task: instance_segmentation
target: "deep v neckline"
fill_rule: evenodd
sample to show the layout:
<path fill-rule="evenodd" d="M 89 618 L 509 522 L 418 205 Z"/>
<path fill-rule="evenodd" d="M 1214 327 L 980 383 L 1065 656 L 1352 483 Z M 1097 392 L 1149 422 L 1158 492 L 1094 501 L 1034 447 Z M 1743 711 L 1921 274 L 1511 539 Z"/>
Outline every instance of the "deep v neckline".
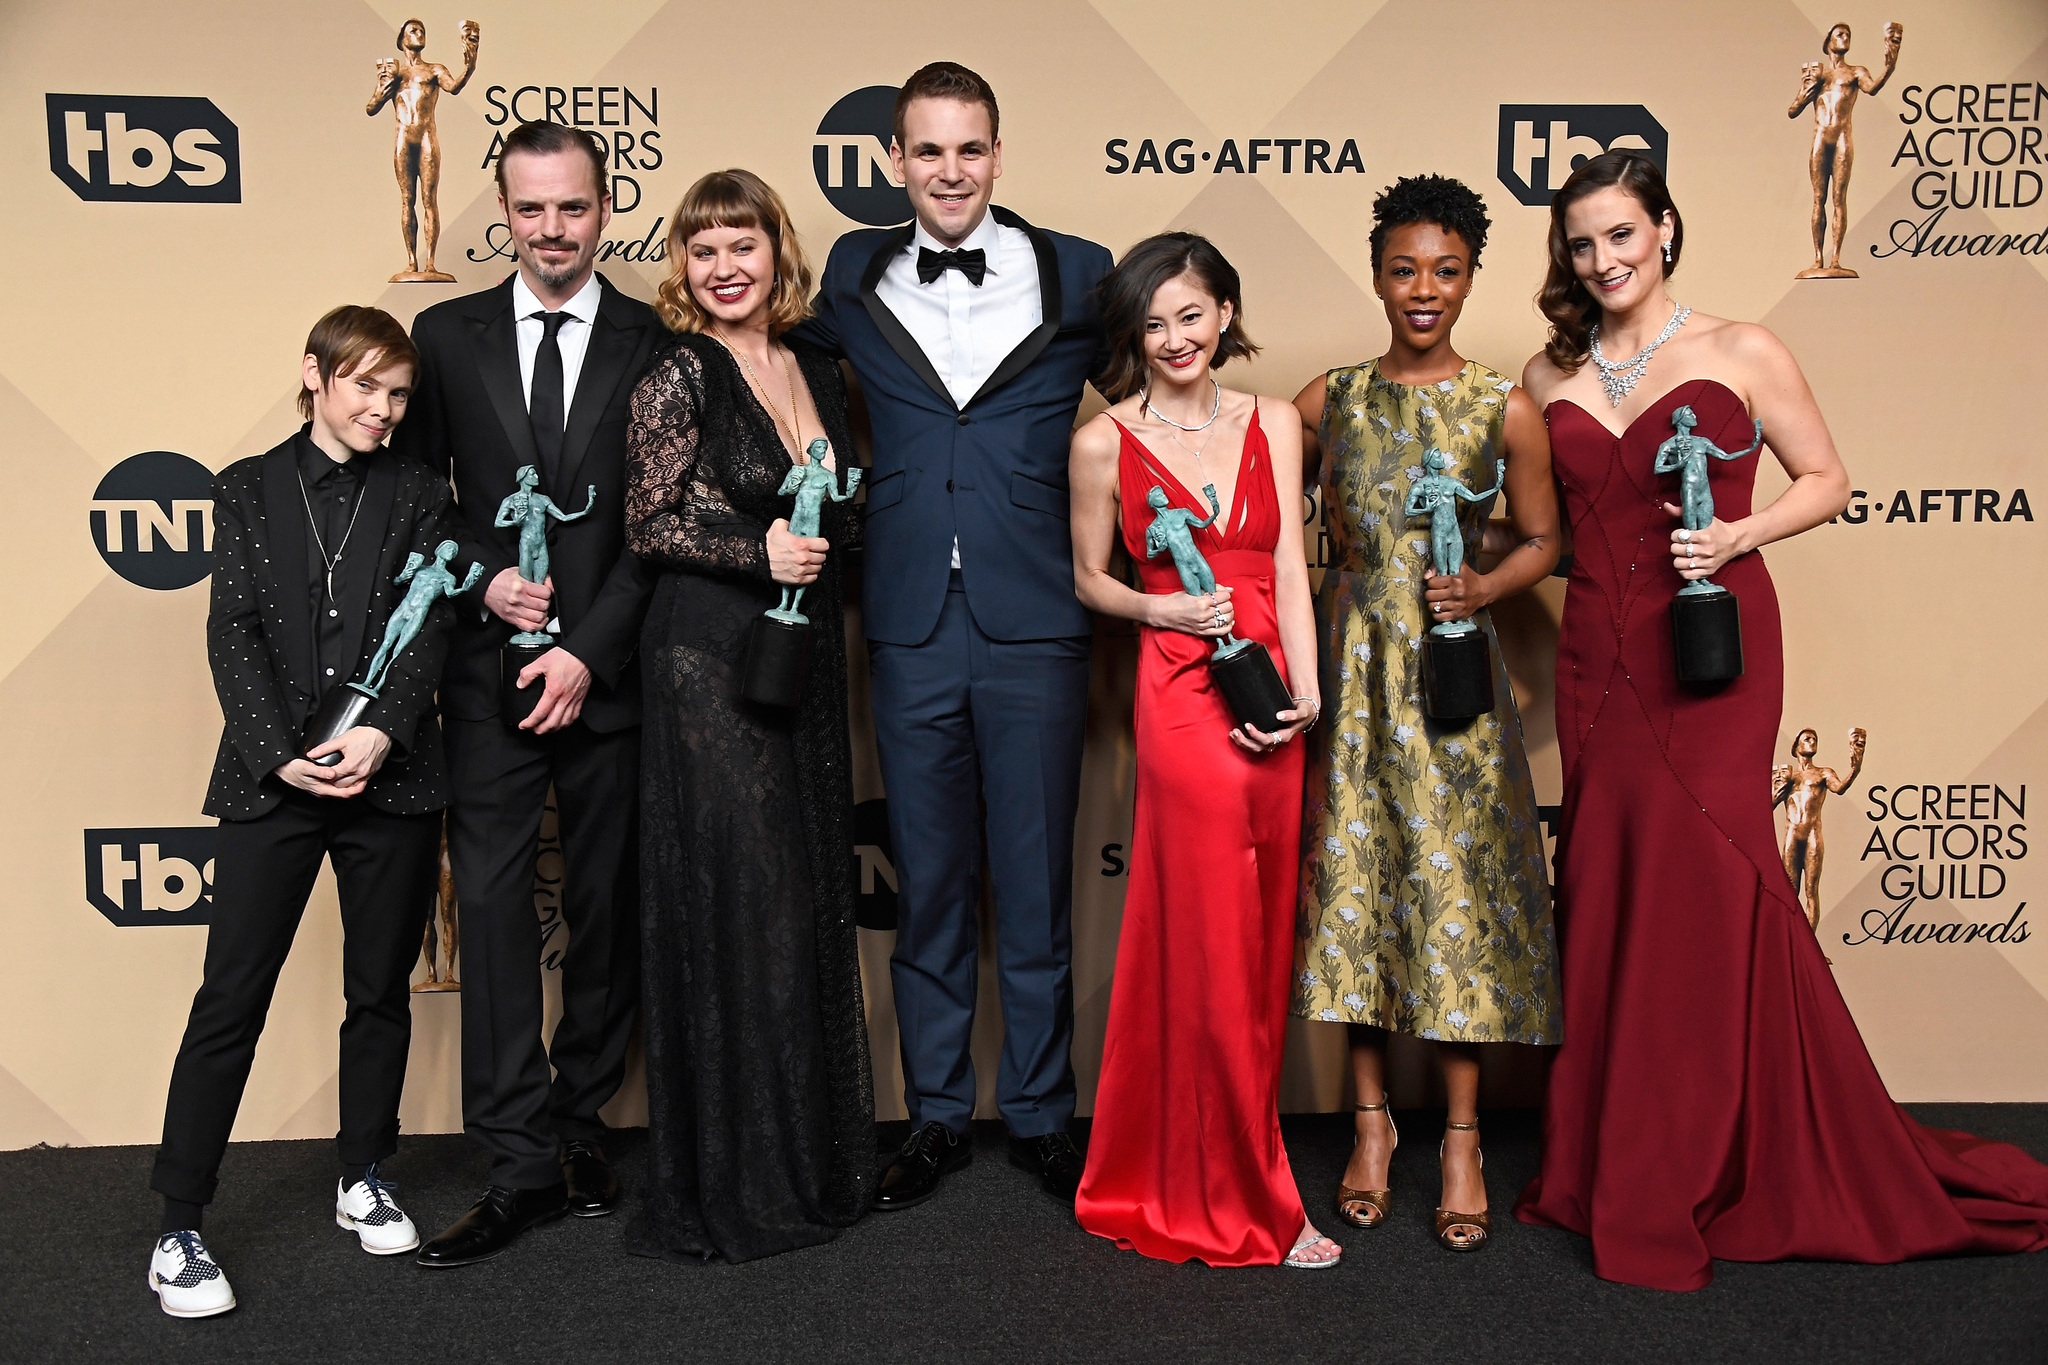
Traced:
<path fill-rule="evenodd" d="M 781 422 L 767 407 L 736 352 L 730 344 L 714 334 L 706 333 L 726 356 L 740 382 L 740 386 L 774 438 L 774 447 L 783 453 L 790 469 L 810 463 L 801 450 L 792 454 L 783 438 Z M 792 350 L 791 378 L 802 374 L 802 359 Z M 822 414 L 818 436 L 830 440 L 823 428 Z M 811 391 L 808 377 L 803 377 L 806 394 Z"/>
<path fill-rule="evenodd" d="M 1216 520 L 1203 529 L 1214 533 L 1219 544 L 1223 541 L 1226 531 L 1242 522 L 1240 511 L 1244 492 L 1246 463 L 1250 453 L 1250 438 L 1259 425 L 1259 408 L 1256 398 L 1242 440 L 1227 517 L 1218 509 L 1210 509 L 1218 514 Z M 1148 467 L 1155 468 L 1194 509 L 1198 511 L 1207 505 L 1205 500 L 1192 493 L 1157 454 L 1123 423 L 1112 416 L 1112 420 L 1145 458 L 1144 462 Z"/>

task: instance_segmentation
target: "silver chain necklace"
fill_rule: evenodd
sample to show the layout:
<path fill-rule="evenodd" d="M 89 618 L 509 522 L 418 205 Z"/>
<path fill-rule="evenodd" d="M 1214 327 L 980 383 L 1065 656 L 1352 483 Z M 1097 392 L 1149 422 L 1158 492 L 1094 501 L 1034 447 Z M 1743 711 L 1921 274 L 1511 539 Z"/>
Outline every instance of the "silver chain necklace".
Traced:
<path fill-rule="evenodd" d="M 298 480 L 317 552 L 325 568 L 324 575 L 327 597 L 331 603 L 335 600 L 332 577 L 334 571 L 345 550 L 346 544 L 351 534 L 364 500 L 359 494 L 343 536 L 331 558 L 327 553 L 317 519 L 314 515 L 302 472 L 299 472 Z"/>
<path fill-rule="evenodd" d="M 1216 421 L 1220 411 L 1220 384 L 1211 376 L 1213 397 L 1212 411 L 1208 419 L 1197 425 L 1183 425 L 1166 416 L 1149 403 L 1149 388 L 1141 394 L 1141 410 L 1148 412 L 1156 419 L 1183 432 L 1192 433 L 1205 430 Z"/>
<path fill-rule="evenodd" d="M 1590 329 L 1590 354 L 1600 373 L 1600 380 L 1612 407 L 1618 407 L 1641 379 L 1653 354 L 1679 330 L 1693 311 L 1690 307 L 1677 307 L 1672 317 L 1655 339 L 1633 356 L 1621 361 L 1610 361 L 1603 355 L 1600 338 L 1601 326 L 1597 321 Z"/>
<path fill-rule="evenodd" d="M 1220 515 L 1220 506 L 1213 482 L 1208 479 L 1202 456 L 1203 450 L 1190 447 L 1179 439 L 1178 432 L 1193 433 L 1206 430 L 1216 421 L 1220 413 L 1220 384 L 1212 377 L 1212 411 L 1209 417 L 1200 424 L 1191 426 L 1179 423 L 1159 412 L 1149 401 L 1149 388 L 1141 394 L 1141 410 L 1177 431 L 1170 434 L 1173 442 L 1195 457 L 1199 476 L 1203 481 L 1203 492 L 1211 503 L 1213 515 Z"/>

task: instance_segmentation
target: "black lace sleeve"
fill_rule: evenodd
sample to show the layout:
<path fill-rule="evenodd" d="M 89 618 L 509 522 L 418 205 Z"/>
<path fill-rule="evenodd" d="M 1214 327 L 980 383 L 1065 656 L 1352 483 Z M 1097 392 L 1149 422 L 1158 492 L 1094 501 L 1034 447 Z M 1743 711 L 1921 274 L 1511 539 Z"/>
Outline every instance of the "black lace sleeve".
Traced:
<path fill-rule="evenodd" d="M 644 561 L 670 568 L 692 569 L 712 574 L 766 580 L 769 576 L 764 530 L 736 512 L 719 481 L 716 463 L 704 446 L 700 415 L 703 375 L 700 357 L 686 347 L 677 347 L 655 365 L 634 390 L 627 447 L 626 526 L 628 546 Z"/>

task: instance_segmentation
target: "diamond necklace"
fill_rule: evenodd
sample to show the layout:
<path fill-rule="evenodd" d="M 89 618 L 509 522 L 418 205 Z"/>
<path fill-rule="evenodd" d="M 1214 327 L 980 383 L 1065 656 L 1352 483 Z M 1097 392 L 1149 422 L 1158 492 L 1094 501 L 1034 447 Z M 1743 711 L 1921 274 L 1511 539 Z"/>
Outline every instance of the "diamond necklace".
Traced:
<path fill-rule="evenodd" d="M 1600 380 L 1612 407 L 1617 407 L 1632 391 L 1645 372 L 1650 359 L 1657 349 L 1671 338 L 1686 321 L 1693 310 L 1689 307 L 1676 307 L 1673 315 L 1655 339 L 1633 356 L 1621 361 L 1610 361 L 1603 355 L 1600 339 L 1601 324 L 1595 321 L 1590 330 L 1590 355 L 1600 372 Z"/>

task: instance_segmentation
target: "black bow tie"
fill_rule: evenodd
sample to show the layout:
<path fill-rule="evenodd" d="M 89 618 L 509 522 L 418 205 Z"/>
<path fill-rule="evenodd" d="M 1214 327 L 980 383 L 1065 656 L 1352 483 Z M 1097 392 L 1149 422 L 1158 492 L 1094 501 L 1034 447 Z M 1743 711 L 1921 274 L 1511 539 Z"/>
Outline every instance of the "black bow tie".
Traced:
<path fill-rule="evenodd" d="M 934 251 L 920 246 L 917 264 L 917 275 L 921 284 L 928 284 L 937 279 L 948 269 L 957 269 L 977 288 L 983 281 L 987 268 L 983 249 Z"/>

